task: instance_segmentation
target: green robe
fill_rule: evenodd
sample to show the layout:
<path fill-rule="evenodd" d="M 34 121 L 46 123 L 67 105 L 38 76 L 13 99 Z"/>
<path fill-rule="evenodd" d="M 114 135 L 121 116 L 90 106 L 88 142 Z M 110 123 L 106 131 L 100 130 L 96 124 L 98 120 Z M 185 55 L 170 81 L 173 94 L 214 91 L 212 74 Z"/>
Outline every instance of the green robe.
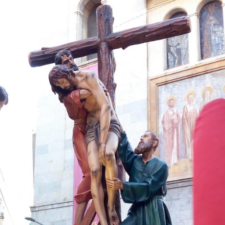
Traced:
<path fill-rule="evenodd" d="M 133 203 L 129 210 L 127 218 L 120 225 L 172 225 L 172 224 L 168 210 L 164 202 L 162 197 L 166 195 L 166 182 L 168 175 L 168 168 L 167 164 L 156 157 L 149 161 L 145 164 L 142 160 L 142 156 L 134 153 L 130 144 L 128 141 L 125 133 L 121 133 L 121 138 L 118 150 L 119 155 L 123 163 L 125 169 L 130 177 L 128 182 L 123 182 L 123 190 L 121 190 L 121 194 L 124 202 L 129 203 Z"/>

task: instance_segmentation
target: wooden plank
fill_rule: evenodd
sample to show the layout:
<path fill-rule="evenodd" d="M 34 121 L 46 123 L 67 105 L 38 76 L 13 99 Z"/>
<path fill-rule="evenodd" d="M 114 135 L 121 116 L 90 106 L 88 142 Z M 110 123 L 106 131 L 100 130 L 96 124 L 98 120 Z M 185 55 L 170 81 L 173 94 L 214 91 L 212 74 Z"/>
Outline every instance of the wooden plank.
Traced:
<path fill-rule="evenodd" d="M 129 47 L 129 46 L 162 39 L 171 37 L 191 32 L 190 31 L 190 21 L 189 17 L 181 17 L 157 23 L 139 27 L 134 28 L 120 32 L 115 33 L 111 33 L 112 31 L 113 18 L 111 16 L 104 20 L 106 24 L 98 24 L 100 30 L 98 34 L 100 38 L 96 37 L 86 39 L 50 48 L 42 48 L 42 50 L 31 52 L 29 55 L 29 62 L 32 67 L 47 65 L 47 64 L 54 63 L 54 59 L 57 52 L 61 50 L 66 49 L 71 51 L 74 58 L 82 57 L 91 54 L 99 52 L 98 47 L 100 44 L 100 39 L 107 42 L 110 49 L 125 48 Z M 103 18 L 99 15 L 98 21 Z M 103 10 L 104 6 L 100 6 L 100 9 Z M 111 7 L 107 6 L 109 7 L 104 7 L 110 9 Z M 115 98 L 112 96 L 113 100 Z M 104 31 L 104 27 L 106 28 Z M 112 61 L 112 59 L 109 60 Z"/>
<path fill-rule="evenodd" d="M 108 46 L 107 42 L 105 41 L 106 37 L 112 33 L 113 20 L 112 13 L 112 9 L 110 6 L 106 5 L 102 5 L 97 8 L 97 16 L 98 36 L 99 40 L 100 38 L 100 43 L 98 51 L 98 67 L 99 77 L 100 79 L 104 84 L 108 90 L 112 100 L 112 102 L 114 102 L 115 96 L 115 91 L 114 76 L 113 58 L 111 50 Z"/>
<path fill-rule="evenodd" d="M 143 43 L 152 41 L 159 40 L 176 36 L 188 33 L 191 31 L 190 26 L 190 21 L 189 17 L 180 17 L 172 19 L 165 21 L 138 27 L 123 31 L 115 33 L 113 33 L 107 36 L 107 42 L 110 48 L 113 49 L 123 48 L 124 49 L 132 45 L 142 44 Z"/>
<path fill-rule="evenodd" d="M 114 20 L 112 14 L 112 8 L 108 5 L 102 5 L 97 8 L 97 16 L 98 36 L 99 40 L 100 38 L 100 43 L 98 51 L 98 66 L 99 78 L 104 84 L 108 90 L 111 97 L 113 103 L 114 103 L 115 97 L 115 91 L 116 85 L 114 82 L 114 74 L 113 57 L 112 52 L 108 45 L 106 41 L 106 36 L 110 35 L 113 31 L 113 22 Z M 119 191 L 117 191 L 115 199 L 115 209 L 120 220 L 121 220 L 121 215 L 120 200 Z M 108 224 L 109 222 L 108 212 L 107 205 L 107 192 L 105 192 L 105 197 L 104 202 L 107 218 Z M 105 177 L 103 176 L 102 180 L 103 188 L 107 188 L 106 187 Z"/>
<path fill-rule="evenodd" d="M 49 64 L 54 63 L 55 55 L 61 50 L 67 49 L 67 50 L 71 51 L 72 54 L 74 58 L 76 58 L 84 56 L 95 53 L 97 52 L 99 43 L 101 41 L 96 37 L 92 37 L 94 38 L 90 38 L 83 40 L 77 41 L 55 47 L 49 48 L 42 48 L 42 50 L 36 51 L 30 53 L 28 59 L 31 67 L 34 67 L 41 66 Z"/>

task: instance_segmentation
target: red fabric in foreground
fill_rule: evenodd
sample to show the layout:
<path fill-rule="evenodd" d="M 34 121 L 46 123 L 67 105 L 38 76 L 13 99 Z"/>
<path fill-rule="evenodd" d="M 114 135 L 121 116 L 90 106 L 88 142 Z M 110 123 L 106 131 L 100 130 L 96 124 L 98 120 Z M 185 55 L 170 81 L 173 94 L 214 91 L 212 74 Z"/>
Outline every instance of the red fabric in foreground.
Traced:
<path fill-rule="evenodd" d="M 194 152 L 194 225 L 225 225 L 225 99 L 218 99 L 211 102 L 204 107 L 196 123 L 193 142 Z"/>

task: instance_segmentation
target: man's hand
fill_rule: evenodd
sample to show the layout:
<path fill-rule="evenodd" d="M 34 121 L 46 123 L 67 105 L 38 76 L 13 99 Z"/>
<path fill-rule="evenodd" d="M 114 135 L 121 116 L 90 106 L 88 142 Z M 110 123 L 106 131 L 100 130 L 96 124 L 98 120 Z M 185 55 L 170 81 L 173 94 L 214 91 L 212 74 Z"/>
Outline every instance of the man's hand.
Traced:
<path fill-rule="evenodd" d="M 107 179 L 106 178 L 107 187 L 108 189 L 113 190 L 115 191 L 120 189 L 123 190 L 123 184 L 119 179 L 114 177 L 113 180 Z"/>
<path fill-rule="evenodd" d="M 106 145 L 105 144 L 101 144 L 99 150 L 99 162 L 103 165 L 105 166 L 106 164 L 105 157 L 105 153 Z"/>

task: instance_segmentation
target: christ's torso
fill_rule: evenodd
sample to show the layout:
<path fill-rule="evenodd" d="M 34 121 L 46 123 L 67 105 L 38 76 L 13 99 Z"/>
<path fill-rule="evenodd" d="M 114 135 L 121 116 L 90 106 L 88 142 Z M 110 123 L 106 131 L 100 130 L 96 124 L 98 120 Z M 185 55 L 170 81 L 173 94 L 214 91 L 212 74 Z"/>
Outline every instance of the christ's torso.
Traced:
<path fill-rule="evenodd" d="M 99 121 L 100 119 L 101 108 L 98 103 L 97 104 L 96 97 L 93 95 L 91 95 L 87 97 L 85 101 L 84 108 L 88 111 L 87 120 L 87 124 Z M 91 79 L 91 77 L 88 77 L 85 72 L 85 71 L 80 72 L 76 73 L 78 80 L 77 88 L 81 89 L 85 89 L 90 91 L 91 92 L 93 91 L 91 90 L 90 90 L 89 86 L 87 83 L 87 79 Z M 99 85 L 100 83 L 100 88 L 105 92 L 106 89 L 103 83 L 98 79 Z M 111 116 L 113 116 L 114 112 L 115 111 L 111 111 Z M 107 99 L 107 96 L 106 97 Z M 112 109 L 112 106 L 111 107 Z"/>

